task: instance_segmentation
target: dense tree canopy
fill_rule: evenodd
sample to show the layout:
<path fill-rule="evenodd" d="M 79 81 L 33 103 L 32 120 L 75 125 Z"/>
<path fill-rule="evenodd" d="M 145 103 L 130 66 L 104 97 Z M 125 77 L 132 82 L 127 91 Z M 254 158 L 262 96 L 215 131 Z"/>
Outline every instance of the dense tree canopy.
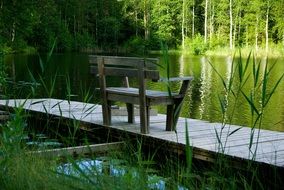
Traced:
<path fill-rule="evenodd" d="M 160 41 L 166 41 L 171 48 L 186 47 L 191 47 L 197 43 L 207 49 L 212 49 L 218 47 L 227 47 L 231 48 L 248 46 L 257 48 L 265 48 L 269 49 L 271 45 L 283 47 L 284 43 L 284 0 L 170 0 L 0 0 L 0 48 L 7 51 L 21 50 L 27 47 L 33 47 L 40 51 L 45 51 L 50 48 L 56 39 L 56 51 L 78 50 L 117 50 L 124 48 L 128 50 L 149 49 L 159 48 Z"/>

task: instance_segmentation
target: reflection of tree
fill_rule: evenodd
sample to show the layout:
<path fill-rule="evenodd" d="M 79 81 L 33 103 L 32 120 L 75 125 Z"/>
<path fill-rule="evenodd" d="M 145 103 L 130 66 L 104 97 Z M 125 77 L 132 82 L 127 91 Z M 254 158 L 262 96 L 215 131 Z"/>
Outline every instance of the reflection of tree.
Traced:
<path fill-rule="evenodd" d="M 182 112 L 181 115 L 187 117 L 196 118 L 200 117 L 198 115 L 198 108 L 200 104 L 200 93 L 199 89 L 201 85 L 200 78 L 201 73 L 200 68 L 201 70 L 200 64 L 199 57 L 183 55 L 181 55 L 179 59 L 179 66 L 180 64 L 179 72 L 179 76 L 194 76 L 194 80 L 191 82 L 190 86 L 190 90 L 188 90 L 187 94 L 184 101 L 182 108 Z"/>
<path fill-rule="evenodd" d="M 207 63 L 205 57 L 203 57 L 200 59 L 201 67 L 201 75 L 200 77 L 201 85 L 200 89 L 201 103 L 199 107 L 200 115 L 201 120 L 209 114 L 206 112 L 210 111 L 207 109 L 210 102 L 209 102 L 211 98 L 211 92 L 212 74 L 212 70 L 211 66 Z"/>

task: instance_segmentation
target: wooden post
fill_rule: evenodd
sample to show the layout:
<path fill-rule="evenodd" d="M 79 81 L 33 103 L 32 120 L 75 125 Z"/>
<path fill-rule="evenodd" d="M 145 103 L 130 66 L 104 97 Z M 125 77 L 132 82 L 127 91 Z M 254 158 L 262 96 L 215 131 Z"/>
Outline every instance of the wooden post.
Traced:
<path fill-rule="evenodd" d="M 103 120 L 103 124 L 106 125 L 110 125 L 111 123 L 111 112 L 109 102 L 107 99 L 106 88 L 106 81 L 104 73 L 104 61 L 103 57 L 97 57 L 98 65 L 99 76 L 100 90 L 102 101 L 102 106 Z"/>
<path fill-rule="evenodd" d="M 128 123 L 133 123 L 135 122 L 134 111 L 134 105 L 132 104 L 126 103 L 126 105 L 128 116 Z M 127 88 L 129 88 L 129 84 L 128 77 L 124 77 L 123 80 L 123 85 Z"/>
<path fill-rule="evenodd" d="M 134 123 L 135 122 L 134 111 L 134 105 L 132 104 L 127 103 L 126 105 L 128 114 L 128 123 Z"/>
<path fill-rule="evenodd" d="M 173 123 L 174 115 L 174 105 L 169 105 L 167 106 L 167 110 L 166 125 L 166 131 L 172 131 L 173 129 L 173 125 L 174 121 Z"/>
<path fill-rule="evenodd" d="M 182 96 L 182 98 L 176 100 L 174 107 L 174 111 L 173 126 L 171 127 L 176 128 L 176 126 L 180 113 L 181 109 L 181 105 L 185 96 L 186 90 L 187 90 L 191 80 L 184 80 L 182 83 L 182 85 L 180 89 L 179 94 L 183 95 Z"/>
<path fill-rule="evenodd" d="M 144 70 L 145 66 L 145 61 L 143 60 L 140 62 L 139 62 L 137 66 L 138 70 L 138 74 L 139 92 L 139 101 L 140 117 L 141 133 L 145 134 L 149 133 L 149 131 L 147 123 L 147 118 L 146 101 L 146 95 L 145 78 L 145 74 Z"/>

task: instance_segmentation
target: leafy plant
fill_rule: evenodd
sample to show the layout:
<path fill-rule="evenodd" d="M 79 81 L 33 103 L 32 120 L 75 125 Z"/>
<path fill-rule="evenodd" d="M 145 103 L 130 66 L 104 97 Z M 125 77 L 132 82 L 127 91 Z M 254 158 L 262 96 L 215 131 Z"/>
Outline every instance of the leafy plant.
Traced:
<path fill-rule="evenodd" d="M 197 34 L 193 39 L 187 38 L 186 39 L 185 43 L 186 49 L 187 49 L 194 55 L 200 55 L 205 53 L 208 49 L 208 44 L 204 42 L 204 38 L 199 34 Z"/>

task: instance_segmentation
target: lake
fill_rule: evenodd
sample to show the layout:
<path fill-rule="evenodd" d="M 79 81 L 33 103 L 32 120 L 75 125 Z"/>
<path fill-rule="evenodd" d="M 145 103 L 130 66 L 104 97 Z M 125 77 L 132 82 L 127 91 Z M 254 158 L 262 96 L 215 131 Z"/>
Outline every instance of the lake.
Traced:
<path fill-rule="evenodd" d="M 29 97 L 45 98 L 50 97 L 86 101 L 90 100 L 92 102 L 99 99 L 95 91 L 98 86 L 97 78 L 89 73 L 88 55 L 80 53 L 65 53 L 63 54 L 53 54 L 50 60 L 46 63 L 46 56 L 41 56 L 43 64 L 41 66 L 38 55 L 5 55 L 4 62 L 8 73 L 12 81 L 18 82 L 18 85 L 14 85 L 13 91 L 10 95 L 11 98 L 26 98 L 29 93 L 33 95 Z M 169 54 L 170 66 L 170 76 L 184 76 L 191 75 L 195 78 L 191 85 L 182 108 L 181 116 L 205 120 L 212 122 L 218 122 L 222 121 L 222 115 L 219 97 L 226 97 L 230 106 L 229 111 L 233 113 L 228 116 L 233 115 L 231 123 L 240 125 L 249 126 L 251 122 L 252 118 L 251 110 L 247 100 L 240 92 L 237 101 L 232 96 L 225 96 L 223 83 L 216 71 L 225 79 L 229 79 L 232 72 L 232 57 L 211 57 Z M 284 81 L 282 81 L 273 95 L 264 111 L 263 126 L 262 128 L 271 130 L 284 131 Z M 277 62 L 270 75 L 267 89 L 271 90 L 274 85 L 284 72 L 284 59 L 280 58 Z M 244 86 L 243 90 L 245 94 L 249 95 L 252 89 L 253 81 L 251 77 Z M 149 89 L 167 89 L 163 83 L 148 83 Z M 257 106 L 261 104 L 261 92 L 257 91 L 255 94 Z M 261 62 L 260 71 L 260 75 L 263 75 L 266 59 L 257 61 Z M 152 54 L 148 57 L 159 57 L 162 65 L 165 65 L 160 54 Z M 29 82 L 33 82 L 33 78 L 42 85 L 31 87 Z M 167 109 L 163 106 L 156 107 L 160 113 L 165 113 Z M 173 91 L 179 88 L 179 82 L 171 85 Z M 249 63 L 248 72 L 252 78 L 252 63 Z M 165 77 L 167 76 L 165 69 L 160 68 L 161 75 Z M 269 63 L 270 66 L 277 60 L 271 59 Z M 237 82 L 231 89 L 236 90 L 237 86 Z M 111 83 L 118 83 L 117 79 Z M 55 80 L 55 86 L 52 85 Z M 212 65 L 209 64 L 208 59 Z"/>

